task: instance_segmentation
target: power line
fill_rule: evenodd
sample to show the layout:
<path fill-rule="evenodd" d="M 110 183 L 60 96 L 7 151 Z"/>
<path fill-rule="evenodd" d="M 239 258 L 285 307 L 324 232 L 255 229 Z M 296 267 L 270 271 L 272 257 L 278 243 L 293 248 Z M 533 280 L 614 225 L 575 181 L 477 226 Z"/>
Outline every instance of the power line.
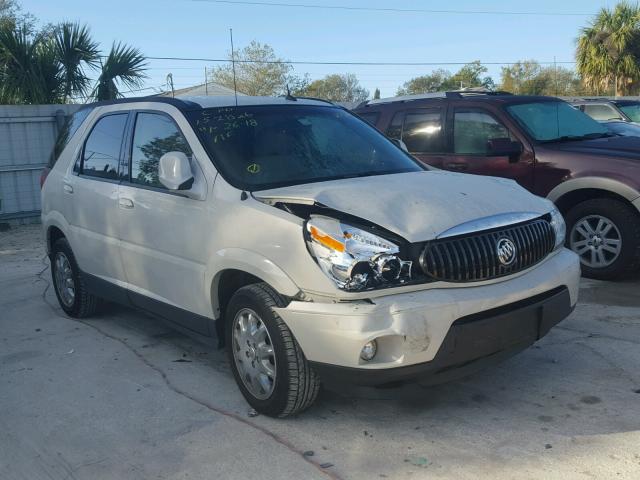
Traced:
<path fill-rule="evenodd" d="M 248 60 L 236 59 L 236 63 L 282 64 L 305 65 L 343 65 L 366 66 L 445 66 L 449 65 L 453 66 L 469 64 L 473 62 L 379 62 L 357 61 L 298 61 L 276 60 Z M 179 61 L 191 61 L 221 63 L 230 63 L 231 59 L 209 58 L 168 57 L 160 57 L 146 56 L 146 60 Z M 480 62 L 484 65 L 505 65 L 517 63 L 519 61 L 509 61 L 505 62 Z M 536 62 L 541 65 L 566 64 L 575 64 L 575 61 L 541 62 Z"/>
<path fill-rule="evenodd" d="M 409 9 L 385 7 L 363 7 L 336 5 L 328 5 L 278 2 L 269 2 L 242 0 L 191 0 L 202 2 L 224 4 L 255 6 L 285 7 L 302 8 L 340 10 L 385 12 L 412 13 L 450 14 L 469 15 L 500 15 L 523 16 L 590 16 L 595 14 L 593 13 L 565 12 L 518 11 L 478 10 L 422 9 Z"/>

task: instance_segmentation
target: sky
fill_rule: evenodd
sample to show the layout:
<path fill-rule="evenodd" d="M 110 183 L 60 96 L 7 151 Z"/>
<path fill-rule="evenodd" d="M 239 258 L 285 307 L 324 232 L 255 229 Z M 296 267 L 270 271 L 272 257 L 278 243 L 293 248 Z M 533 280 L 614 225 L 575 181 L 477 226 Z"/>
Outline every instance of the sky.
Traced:
<path fill-rule="evenodd" d="M 363 86 L 373 92 L 378 87 L 383 97 L 394 95 L 398 87 L 411 78 L 441 67 L 454 72 L 461 66 L 443 64 L 479 60 L 488 65 L 490 75 L 498 82 L 501 66 L 525 59 L 531 59 L 571 67 L 574 60 L 575 40 L 580 30 L 600 8 L 615 5 L 613 0 L 539 0 L 535 2 L 514 0 L 454 1 L 406 0 L 399 2 L 383 0 L 254 0 L 261 2 L 373 8 L 422 9 L 437 10 L 530 12 L 524 15 L 472 14 L 354 10 L 216 3 L 206 0 L 113 0 L 100 2 L 83 0 L 21 0 L 23 10 L 32 13 L 43 23 L 55 23 L 66 20 L 83 22 L 89 25 L 94 37 L 106 52 L 114 41 L 121 41 L 137 47 L 148 57 L 181 57 L 215 59 L 226 58 L 230 51 L 229 29 L 233 28 L 235 48 L 240 49 L 253 40 L 271 45 L 278 56 L 291 61 L 438 63 L 443 65 L 421 66 L 296 65 L 295 73 L 315 79 L 334 73 L 355 73 Z M 175 89 L 203 83 L 205 68 L 212 69 L 217 64 L 205 61 L 150 60 L 145 88 L 150 89 L 136 94 L 152 94 L 153 88 L 166 89 L 166 75 L 172 73 Z M 543 12 L 553 15 L 538 15 L 533 12 Z"/>

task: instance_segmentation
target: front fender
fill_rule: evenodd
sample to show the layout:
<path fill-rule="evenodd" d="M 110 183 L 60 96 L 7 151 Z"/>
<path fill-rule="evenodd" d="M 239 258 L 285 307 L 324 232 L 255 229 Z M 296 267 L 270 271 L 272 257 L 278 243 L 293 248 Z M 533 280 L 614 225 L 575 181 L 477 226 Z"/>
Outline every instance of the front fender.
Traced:
<path fill-rule="evenodd" d="M 216 317 L 220 309 L 217 294 L 220 277 L 225 270 L 233 269 L 243 271 L 261 279 L 283 296 L 294 297 L 300 292 L 300 288 L 294 283 L 288 275 L 273 262 L 258 253 L 249 250 L 238 248 L 228 248 L 217 251 L 208 263 L 206 275 L 206 285 L 211 285 L 213 313 Z"/>

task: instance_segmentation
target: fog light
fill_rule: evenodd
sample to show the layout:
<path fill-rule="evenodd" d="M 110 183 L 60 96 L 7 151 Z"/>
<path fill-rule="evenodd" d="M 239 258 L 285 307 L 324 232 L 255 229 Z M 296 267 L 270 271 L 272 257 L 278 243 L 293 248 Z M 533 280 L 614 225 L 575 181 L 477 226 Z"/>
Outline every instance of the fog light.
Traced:
<path fill-rule="evenodd" d="M 362 349 L 360 354 L 360 358 L 365 361 L 369 361 L 373 359 L 377 352 L 377 344 L 376 340 L 372 340 L 364 345 Z"/>

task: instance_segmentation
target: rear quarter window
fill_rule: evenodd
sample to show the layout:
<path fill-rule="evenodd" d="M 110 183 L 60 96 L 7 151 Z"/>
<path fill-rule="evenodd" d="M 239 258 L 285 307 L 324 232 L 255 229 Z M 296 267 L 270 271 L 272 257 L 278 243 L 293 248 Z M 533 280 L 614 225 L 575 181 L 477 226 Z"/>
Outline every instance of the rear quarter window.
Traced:
<path fill-rule="evenodd" d="M 371 125 L 375 127 L 380 116 L 380 112 L 364 112 L 362 113 L 357 113 L 357 115 Z"/>
<path fill-rule="evenodd" d="M 62 152 L 92 110 L 92 108 L 83 108 L 67 118 L 62 128 L 58 134 L 58 136 L 48 163 L 48 167 L 52 168 L 58 160 Z"/>

